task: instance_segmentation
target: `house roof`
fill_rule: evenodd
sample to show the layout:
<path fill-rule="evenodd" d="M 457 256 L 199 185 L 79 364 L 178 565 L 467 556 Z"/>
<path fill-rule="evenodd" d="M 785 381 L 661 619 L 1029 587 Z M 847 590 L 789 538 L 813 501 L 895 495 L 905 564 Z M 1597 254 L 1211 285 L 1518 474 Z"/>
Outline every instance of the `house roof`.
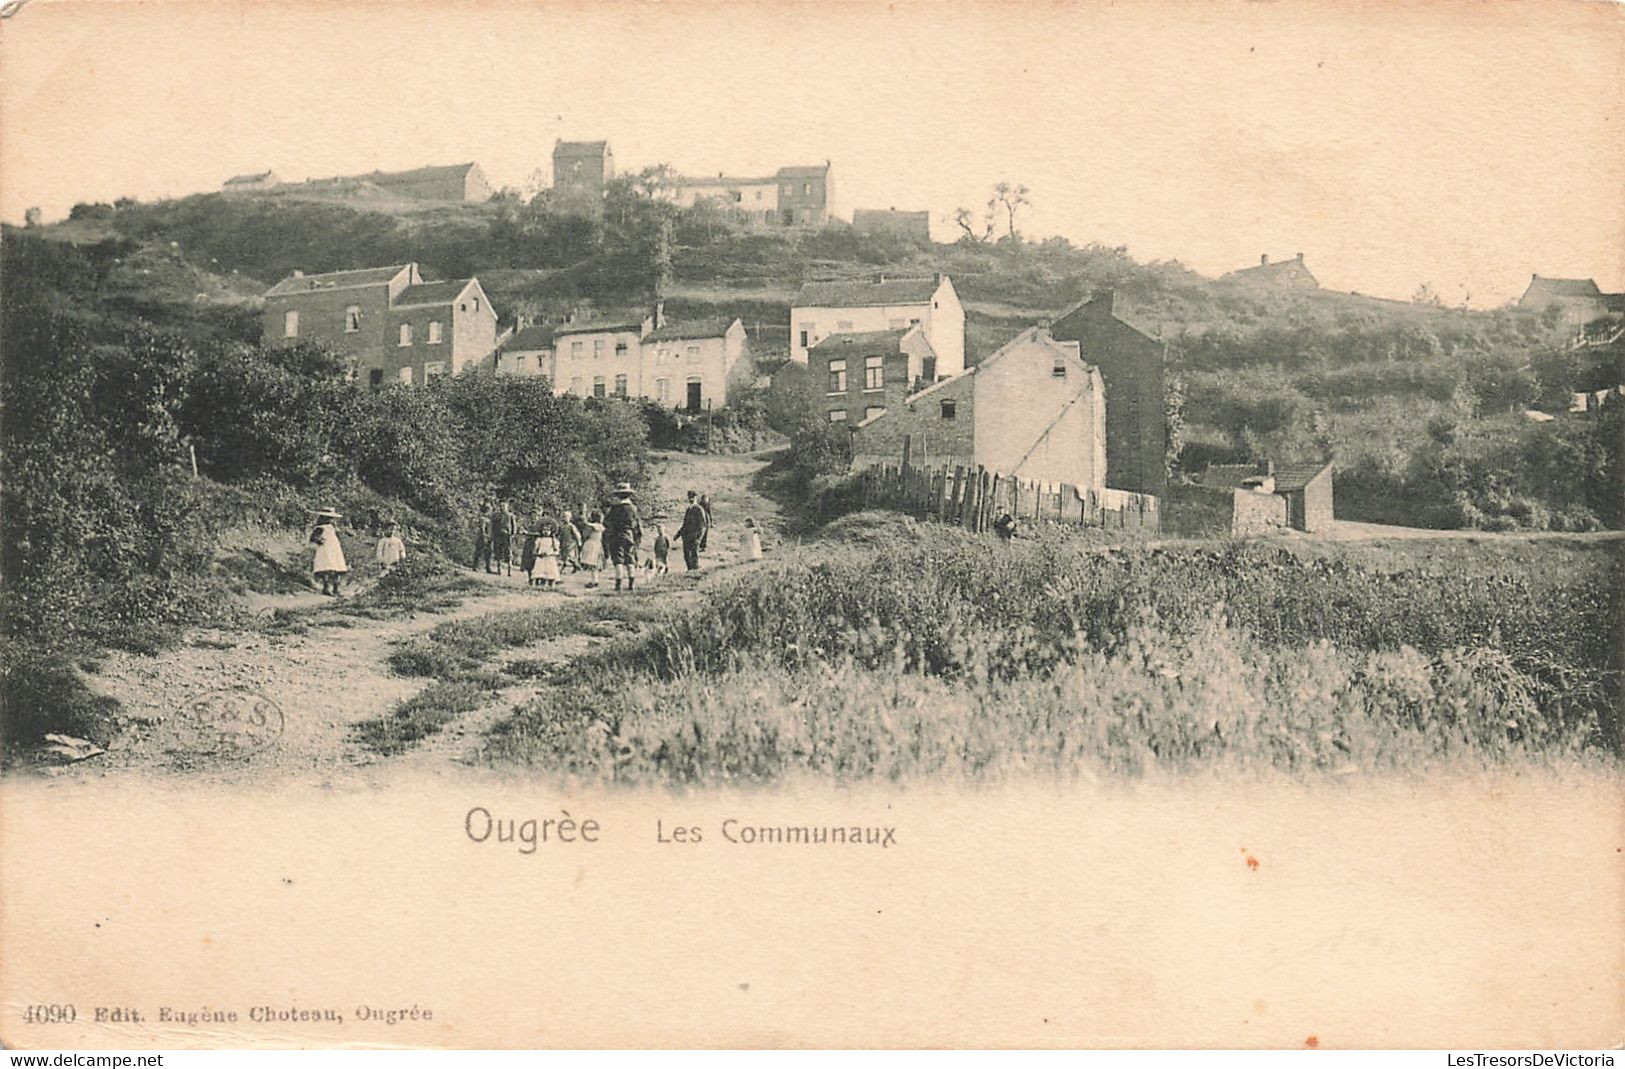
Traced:
<path fill-rule="evenodd" d="M 1224 278 L 1237 278 L 1245 280 L 1268 280 L 1295 270 L 1300 270 L 1312 278 L 1314 277 L 1305 264 L 1300 255 L 1283 260 L 1254 265 L 1229 272 Z"/>
<path fill-rule="evenodd" d="M 908 327 L 880 331 L 835 333 L 826 337 L 810 348 L 809 352 L 825 353 L 837 350 L 848 351 L 859 349 L 897 351 L 902 338 L 916 327 Z"/>
<path fill-rule="evenodd" d="M 655 341 L 670 341 L 690 339 L 722 338 L 738 319 L 712 318 L 685 322 L 669 323 L 647 335 L 646 340 Z"/>
<path fill-rule="evenodd" d="M 682 176 L 673 180 L 672 185 L 676 187 L 686 187 L 709 186 L 726 187 L 756 185 L 773 185 L 777 180 L 775 176 L 742 177 L 736 176 L 717 175 L 713 177 L 696 177 Z"/>
<path fill-rule="evenodd" d="M 360 180 L 370 181 L 375 184 L 388 185 L 403 184 L 426 180 L 446 178 L 461 178 L 478 165 L 472 162 L 440 166 L 428 166 L 400 172 L 388 172 L 376 171 L 366 175 L 356 176 Z"/>
<path fill-rule="evenodd" d="M 514 333 L 504 345 L 506 351 L 536 351 L 550 348 L 556 331 L 555 326 L 550 324 L 539 324 L 526 327 Z"/>
<path fill-rule="evenodd" d="M 475 279 L 462 279 L 428 283 L 421 283 L 407 287 L 397 297 L 394 303 L 394 307 L 446 305 L 452 303 Z"/>
<path fill-rule="evenodd" d="M 1277 467 L 1274 473 L 1276 492 L 1286 492 L 1302 490 L 1308 483 L 1332 465 L 1329 460 L 1313 460 L 1282 464 Z"/>
<path fill-rule="evenodd" d="M 1602 295 L 1595 281 L 1591 278 L 1581 279 L 1546 278 L 1534 274 L 1527 293 L 1537 293 L 1552 297 L 1587 297 L 1594 298 Z"/>
<path fill-rule="evenodd" d="M 1000 348 L 976 364 L 966 368 L 954 375 L 941 379 L 905 398 L 905 405 L 948 386 L 970 378 L 978 372 L 987 369 L 1027 340 L 1036 342 L 1087 367 L 1091 366 L 1072 350 L 1069 344 L 1050 337 L 1044 329 L 1036 326 L 1025 329 Z"/>
<path fill-rule="evenodd" d="M 1277 465 L 1273 472 L 1274 492 L 1280 493 L 1299 491 L 1331 465 L 1330 460 L 1308 460 Z M 1256 464 L 1245 463 L 1241 464 L 1210 464 L 1201 476 L 1201 483 L 1204 487 L 1225 489 L 1239 489 L 1246 480 L 1264 477 Z"/>
<path fill-rule="evenodd" d="M 602 156 L 608 151 L 608 142 L 603 140 L 595 141 L 570 141 L 556 140 L 554 151 L 554 156 Z"/>
<path fill-rule="evenodd" d="M 859 208 L 853 211 L 855 224 L 861 219 L 881 219 L 885 220 L 900 219 L 929 219 L 929 210 L 918 211 L 891 209 L 865 209 Z"/>
<path fill-rule="evenodd" d="M 273 177 L 273 171 L 269 170 L 255 174 L 236 175 L 226 180 L 224 185 L 252 184 L 261 182 Z"/>
<path fill-rule="evenodd" d="M 641 332 L 643 324 L 642 319 L 612 318 L 584 320 L 559 324 L 554 327 L 554 337 L 575 334 L 625 332 Z"/>
<path fill-rule="evenodd" d="M 827 163 L 823 165 L 781 167 L 777 173 L 777 177 L 783 178 L 806 177 L 821 177 L 826 176 L 831 166 Z"/>
<path fill-rule="evenodd" d="M 1200 477 L 1203 487 L 1231 489 L 1239 488 L 1245 480 L 1262 477 L 1258 465 L 1251 463 L 1237 464 L 1209 464 Z"/>
<path fill-rule="evenodd" d="M 882 277 L 880 281 L 865 279 L 805 282 L 792 302 L 794 307 L 851 307 L 923 304 L 928 302 L 942 281 L 935 277 L 890 279 Z"/>
<path fill-rule="evenodd" d="M 313 274 L 293 274 L 282 280 L 265 293 L 268 298 L 316 290 L 335 289 L 387 284 L 401 272 L 410 268 L 411 264 L 400 264 L 392 266 L 339 271 Z"/>

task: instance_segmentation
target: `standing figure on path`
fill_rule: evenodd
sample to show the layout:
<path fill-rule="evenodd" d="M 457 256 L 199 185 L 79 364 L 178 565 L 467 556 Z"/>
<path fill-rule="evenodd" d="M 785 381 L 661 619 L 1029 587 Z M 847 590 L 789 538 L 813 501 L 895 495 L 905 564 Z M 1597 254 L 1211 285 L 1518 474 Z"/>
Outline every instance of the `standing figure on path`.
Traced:
<path fill-rule="evenodd" d="M 602 566 L 604 558 L 603 549 L 603 536 L 605 528 L 601 520 L 601 515 L 596 510 L 587 514 L 586 529 L 582 541 L 580 556 L 581 567 L 588 572 L 587 588 L 594 588 L 598 586 L 598 573 Z"/>
<path fill-rule="evenodd" d="M 559 543 L 555 535 L 552 523 L 548 520 L 541 520 L 539 532 L 531 548 L 532 561 L 527 571 L 531 585 L 551 588 L 557 586 L 560 580 L 559 559 Z"/>
<path fill-rule="evenodd" d="M 316 548 L 313 561 L 313 573 L 320 582 L 322 594 L 336 597 L 340 596 L 340 580 L 348 570 L 347 564 L 335 522 L 342 516 L 330 507 L 316 512 L 316 522 L 308 539 Z"/>
<path fill-rule="evenodd" d="M 487 572 L 499 575 L 506 566 L 508 576 L 513 574 L 513 541 L 518 531 L 518 521 L 512 510 L 511 500 L 502 500 L 500 509 L 490 514 L 491 564 Z"/>
<path fill-rule="evenodd" d="M 633 500 L 634 491 L 629 483 L 620 483 L 612 493 L 614 500 L 606 514 L 604 539 L 606 551 L 615 570 L 615 590 L 620 591 L 624 577 L 627 591 L 631 591 L 635 582 L 636 555 L 642 536 L 641 520 Z"/>
<path fill-rule="evenodd" d="M 478 569 L 483 565 L 488 573 L 491 568 L 491 547 L 489 518 L 496 508 L 493 499 L 487 498 L 482 503 L 480 511 L 474 522 L 474 542 L 475 546 L 474 559 L 471 568 Z"/>
<path fill-rule="evenodd" d="M 653 544 L 653 552 L 654 570 L 656 574 L 666 574 L 668 570 L 668 559 L 671 541 L 665 531 L 663 524 L 656 524 L 655 529 L 655 536 Z"/>
<path fill-rule="evenodd" d="M 529 578 L 533 570 L 538 550 L 538 541 L 542 536 L 545 519 L 541 510 L 537 509 L 529 523 L 518 532 L 521 547 L 520 556 L 520 571 Z"/>
<path fill-rule="evenodd" d="M 707 525 L 704 510 L 698 503 L 696 493 L 692 490 L 687 493 L 687 505 L 682 523 L 676 537 L 683 545 L 683 553 L 686 570 L 691 573 L 699 569 L 699 551 L 707 530 Z"/>
<path fill-rule="evenodd" d="M 763 552 L 760 537 L 753 518 L 746 518 L 740 538 L 740 560 L 762 560 Z"/>
<path fill-rule="evenodd" d="M 375 558 L 380 567 L 380 576 L 386 576 L 407 556 L 403 540 L 399 536 L 399 526 L 392 523 L 385 528 L 385 536 L 378 541 L 375 550 Z"/>
<path fill-rule="evenodd" d="M 698 503 L 704 514 L 704 529 L 699 540 L 699 548 L 703 553 L 707 548 L 709 531 L 712 525 L 712 508 L 709 496 L 701 494 L 698 499 Z"/>
<path fill-rule="evenodd" d="M 571 572 L 578 571 L 580 567 L 578 560 L 581 538 L 574 516 L 571 511 L 567 510 L 563 513 L 563 521 L 558 530 L 557 537 L 559 545 L 559 559 L 560 567 Z"/>

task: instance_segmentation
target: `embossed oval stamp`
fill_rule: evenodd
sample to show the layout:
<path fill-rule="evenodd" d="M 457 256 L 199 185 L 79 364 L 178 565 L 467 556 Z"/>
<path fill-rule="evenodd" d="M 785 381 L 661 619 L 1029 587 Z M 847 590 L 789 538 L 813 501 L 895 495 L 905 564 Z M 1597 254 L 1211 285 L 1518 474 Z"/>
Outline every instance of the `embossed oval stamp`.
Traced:
<path fill-rule="evenodd" d="M 224 757 L 245 757 L 267 748 L 281 736 L 285 725 L 285 717 L 280 707 L 266 695 L 247 687 L 227 687 L 208 692 L 184 706 L 172 721 L 178 749 L 186 753 Z"/>

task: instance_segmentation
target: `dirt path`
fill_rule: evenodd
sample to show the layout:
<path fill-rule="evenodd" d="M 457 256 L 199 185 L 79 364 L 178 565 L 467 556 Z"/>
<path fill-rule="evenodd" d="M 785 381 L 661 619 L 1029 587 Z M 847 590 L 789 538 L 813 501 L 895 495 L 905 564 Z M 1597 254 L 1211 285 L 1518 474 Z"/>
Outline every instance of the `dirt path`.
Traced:
<path fill-rule="evenodd" d="M 399 757 L 381 757 L 355 741 L 355 725 L 379 717 L 429 684 L 427 680 L 393 675 L 386 661 L 394 647 L 445 622 L 516 610 L 541 608 L 568 599 L 615 596 L 609 583 L 588 589 L 585 576 L 567 576 L 560 592 L 528 589 L 522 578 L 471 573 L 485 586 L 454 610 L 386 621 L 341 617 L 301 634 L 278 635 L 249 630 L 200 629 L 188 634 L 182 647 L 153 656 L 110 652 L 90 680 L 93 689 L 120 701 L 128 728 L 105 754 L 61 769 L 62 774 L 93 775 L 145 771 L 234 780 L 372 780 L 406 771 L 446 771 L 474 763 L 485 730 L 546 682 L 520 682 L 494 695 L 492 701 Z M 688 489 L 711 496 L 715 525 L 698 583 L 683 577 L 680 550 L 672 549 L 674 573 L 659 577 L 640 572 L 639 594 L 677 602 L 698 598 L 712 577 L 735 569 L 744 517 L 755 517 L 770 555 L 780 544 L 784 522 L 777 504 L 751 487 L 769 455 L 717 456 L 658 453 L 652 458 L 656 488 L 645 503 L 646 514 L 663 515 L 668 534 L 675 532 Z M 569 635 L 510 652 L 506 657 L 562 661 L 606 640 L 598 635 Z M 245 605 L 254 613 L 329 605 L 315 593 L 252 596 Z M 652 528 L 644 542 L 646 555 L 653 543 Z"/>

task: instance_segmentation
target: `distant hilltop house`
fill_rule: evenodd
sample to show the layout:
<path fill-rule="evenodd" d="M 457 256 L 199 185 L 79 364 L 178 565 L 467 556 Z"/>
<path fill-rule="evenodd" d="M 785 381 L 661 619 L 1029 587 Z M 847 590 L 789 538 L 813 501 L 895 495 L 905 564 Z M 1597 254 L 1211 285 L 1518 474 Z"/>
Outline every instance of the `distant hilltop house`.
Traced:
<path fill-rule="evenodd" d="M 867 279 L 806 282 L 792 300 L 790 350 L 791 359 L 802 364 L 808 363 L 810 349 L 831 334 L 901 330 L 918 325 L 936 357 L 935 373 L 939 378 L 953 375 L 964 369 L 965 314 L 951 280 L 945 273 L 927 277 L 891 277 L 880 275 Z"/>
<path fill-rule="evenodd" d="M 606 185 L 615 173 L 613 154 L 607 141 L 567 141 L 556 139 L 553 151 L 553 189 L 559 194 L 569 196 L 577 195 L 601 200 Z"/>
<path fill-rule="evenodd" d="M 1258 265 L 1233 271 L 1225 275 L 1223 279 L 1240 284 L 1294 290 L 1311 290 L 1319 288 L 1319 283 L 1304 263 L 1304 255 L 1300 251 L 1294 258 L 1284 261 L 1272 262 L 1267 254 L 1262 254 Z"/>
<path fill-rule="evenodd" d="M 852 224 L 854 230 L 863 233 L 911 238 L 926 242 L 930 241 L 930 213 L 926 211 L 900 211 L 894 208 L 884 209 L 854 209 Z"/>
<path fill-rule="evenodd" d="M 265 293 L 262 336 L 271 344 L 310 342 L 324 345 L 345 357 L 355 377 L 376 388 L 392 381 L 410 384 L 461 371 L 491 358 L 496 347 L 496 315 L 477 278 L 425 283 L 415 262 L 401 265 L 307 275 L 297 270 Z"/>
<path fill-rule="evenodd" d="M 1162 496 L 1166 489 L 1165 346 L 1115 315 L 1115 294 L 1108 288 L 1061 312 L 1048 327 L 1052 338 L 1080 343 L 1083 359 L 1099 369 L 1105 388 L 1105 431 L 1108 462 L 1105 485 L 1112 488 Z"/>
<path fill-rule="evenodd" d="M 1029 328 L 974 366 L 917 391 L 857 424 L 853 432 L 854 465 L 865 467 L 896 460 L 908 438 L 912 462 L 928 467 L 981 466 L 1004 477 L 1057 485 L 1066 483 L 1082 491 L 1104 491 L 1107 468 L 1104 386 L 1098 369 L 1084 362 L 1077 342 L 1056 340 L 1042 327 Z"/>
<path fill-rule="evenodd" d="M 260 173 L 233 176 L 225 181 L 222 186 L 222 192 L 233 193 L 260 192 L 278 187 L 281 183 L 273 171 L 269 170 Z"/>
<path fill-rule="evenodd" d="M 1562 309 L 1563 323 L 1568 327 L 1579 329 L 1597 320 L 1615 316 L 1625 316 L 1625 294 L 1602 292 L 1592 278 L 1574 279 L 1546 278 L 1538 275 L 1532 275 L 1531 282 L 1517 303 L 1520 307 L 1539 311 L 1555 305 Z"/>
<path fill-rule="evenodd" d="M 773 175 L 754 177 L 736 177 L 720 174 L 715 177 L 678 177 L 662 195 L 679 206 L 690 207 L 703 201 L 713 201 L 740 221 L 756 225 L 793 227 L 822 225 L 831 218 L 834 189 L 831 162 L 822 165 L 782 167 Z"/>
<path fill-rule="evenodd" d="M 595 317 L 558 324 L 523 326 L 504 344 L 495 364 L 499 375 L 548 377 L 556 395 L 640 398 L 696 413 L 726 407 L 730 393 L 750 384 L 755 375 L 745 329 L 740 319 L 712 319 L 675 323 L 665 321 L 662 303 L 657 302 L 650 316 Z"/>
<path fill-rule="evenodd" d="M 401 172 L 376 171 L 368 174 L 311 179 L 297 185 L 281 185 L 280 190 L 331 191 L 341 193 L 360 193 L 371 190 L 402 198 L 438 202 L 482 203 L 491 199 L 494 191 L 477 162 L 443 166 L 429 166 Z"/>
<path fill-rule="evenodd" d="M 808 371 L 811 383 L 823 386 L 810 394 L 815 417 L 854 428 L 862 422 L 902 403 L 908 396 L 936 380 L 937 358 L 920 324 L 882 331 L 830 334 L 809 349 Z"/>
<path fill-rule="evenodd" d="M 1331 461 L 1313 460 L 1278 466 L 1269 460 L 1254 464 L 1212 464 L 1199 478 L 1199 486 L 1204 490 L 1230 493 L 1232 499 L 1231 534 L 1246 535 L 1287 528 L 1313 533 L 1331 529 L 1334 519 L 1334 505 Z"/>

